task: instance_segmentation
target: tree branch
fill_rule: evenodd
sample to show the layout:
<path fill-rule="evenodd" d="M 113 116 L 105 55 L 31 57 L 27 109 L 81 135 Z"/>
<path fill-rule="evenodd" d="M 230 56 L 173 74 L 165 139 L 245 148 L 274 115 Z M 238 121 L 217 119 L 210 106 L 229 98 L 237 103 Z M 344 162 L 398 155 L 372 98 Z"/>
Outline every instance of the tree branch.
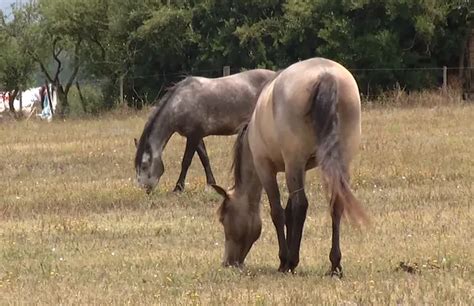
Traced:
<path fill-rule="evenodd" d="M 59 56 L 62 51 L 62 50 L 60 47 L 57 52 L 56 50 L 56 46 L 60 39 L 59 37 L 56 37 L 53 42 L 52 51 L 54 60 L 57 62 L 57 67 L 56 72 L 54 78 L 55 82 L 59 80 L 59 75 L 62 69 L 62 64 L 59 58 Z"/>
<path fill-rule="evenodd" d="M 101 50 L 102 60 L 106 61 L 106 51 L 105 49 L 100 42 L 96 37 L 90 37 L 91 41 L 95 43 L 100 49 Z"/>
<path fill-rule="evenodd" d="M 79 64 L 76 64 L 70 77 L 67 83 L 64 91 L 66 95 L 67 95 L 79 71 Z"/>
<path fill-rule="evenodd" d="M 53 83 L 53 80 L 51 76 L 48 72 L 45 66 L 41 60 L 39 58 L 34 52 L 28 51 L 28 52 L 33 59 L 39 64 L 41 70 L 45 75 L 48 80 L 52 83 Z"/>
<path fill-rule="evenodd" d="M 79 71 L 80 65 L 79 53 L 81 42 L 82 44 L 82 38 L 79 38 L 77 42 L 76 42 L 74 54 L 74 68 L 72 73 L 66 84 L 64 92 L 67 95 Z"/>
<path fill-rule="evenodd" d="M 14 101 L 18 95 L 19 89 L 17 86 L 16 88 L 9 92 L 9 105 L 10 111 L 11 113 L 15 113 L 14 105 Z"/>

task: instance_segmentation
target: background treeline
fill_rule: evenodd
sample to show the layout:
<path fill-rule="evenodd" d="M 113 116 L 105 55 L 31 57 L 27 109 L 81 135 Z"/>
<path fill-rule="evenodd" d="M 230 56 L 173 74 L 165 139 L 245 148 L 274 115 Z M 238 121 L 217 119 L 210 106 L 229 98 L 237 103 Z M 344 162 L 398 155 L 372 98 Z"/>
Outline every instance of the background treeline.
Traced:
<path fill-rule="evenodd" d="M 128 104 L 137 106 L 154 101 L 166 86 L 187 74 L 210 76 L 220 76 L 224 65 L 232 66 L 232 72 L 258 67 L 275 69 L 282 68 L 296 61 L 316 56 L 331 58 L 354 70 L 362 91 L 366 93 L 394 87 L 396 83 L 410 90 L 436 86 L 442 75 L 438 72 L 413 68 L 456 67 L 462 66 L 473 5 L 471 0 L 199 0 L 38 0 L 14 6 L 8 14 L 0 14 L 0 89 L 12 92 L 47 81 L 57 85 L 61 106 L 59 112 L 67 114 L 70 110 L 70 98 L 78 80 L 87 85 L 80 94 L 87 97 L 83 110 L 89 112 L 111 107 L 118 101 L 120 82 L 124 84 L 124 95 Z"/>

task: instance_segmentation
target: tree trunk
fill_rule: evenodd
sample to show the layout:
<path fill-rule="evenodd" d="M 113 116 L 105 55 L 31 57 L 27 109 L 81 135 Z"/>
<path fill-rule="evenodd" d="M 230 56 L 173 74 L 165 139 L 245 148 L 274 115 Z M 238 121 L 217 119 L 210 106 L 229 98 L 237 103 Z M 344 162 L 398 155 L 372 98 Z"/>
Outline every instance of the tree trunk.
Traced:
<path fill-rule="evenodd" d="M 49 102 L 50 110 L 52 115 L 55 115 L 55 113 L 53 105 L 52 96 L 53 96 L 48 83 L 49 82 L 45 81 L 45 92 L 42 99 L 42 110 L 44 107 L 44 100 L 47 95 L 47 97 Z"/>
<path fill-rule="evenodd" d="M 14 105 L 14 101 L 18 93 L 18 89 L 14 89 L 13 91 L 9 92 L 9 106 L 10 112 L 14 114 L 15 112 Z"/>
<path fill-rule="evenodd" d="M 60 116 L 66 116 L 69 112 L 69 107 L 67 94 L 64 90 L 64 89 L 62 85 L 58 85 L 56 86 L 57 92 L 57 100 L 56 113 Z"/>
<path fill-rule="evenodd" d="M 21 114 L 23 114 L 23 105 L 22 92 L 20 92 L 19 95 L 19 103 L 20 101 L 19 106 L 20 115 Z"/>
<path fill-rule="evenodd" d="M 469 40 L 469 36 L 470 35 L 466 34 L 464 40 L 463 38 L 462 45 L 460 50 L 459 59 L 459 75 L 458 75 L 460 80 L 463 80 L 464 76 L 465 63 L 466 55 L 466 50 L 467 48 L 468 49 Z M 467 52 L 467 53 L 470 52 L 467 49 Z"/>
<path fill-rule="evenodd" d="M 78 92 L 81 103 L 82 109 L 85 114 L 86 112 L 85 101 L 83 96 L 82 93 L 79 83 L 79 82 L 76 81 L 76 85 Z"/>

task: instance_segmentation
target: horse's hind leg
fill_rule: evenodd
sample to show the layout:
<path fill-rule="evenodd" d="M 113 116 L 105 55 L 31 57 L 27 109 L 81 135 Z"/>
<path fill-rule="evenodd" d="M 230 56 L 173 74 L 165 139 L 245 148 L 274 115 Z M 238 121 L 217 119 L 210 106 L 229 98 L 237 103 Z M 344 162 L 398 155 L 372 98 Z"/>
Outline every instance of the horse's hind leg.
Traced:
<path fill-rule="evenodd" d="M 203 139 L 201 139 L 197 147 L 197 151 L 200 159 L 205 171 L 207 183 L 209 185 L 215 184 L 216 182 L 212 172 L 207 152 Z"/>
<path fill-rule="evenodd" d="M 189 137 L 187 139 L 186 146 L 182 161 L 181 173 L 180 174 L 174 190 L 172 191 L 176 192 L 179 191 L 183 191 L 184 189 L 185 184 L 184 184 L 188 169 L 192 161 L 192 159 L 197 148 L 199 141 L 203 138 L 199 138 Z"/>
<path fill-rule="evenodd" d="M 335 201 L 333 205 L 331 213 L 332 221 L 332 245 L 329 257 L 331 262 L 331 269 L 328 275 L 342 277 L 343 275 L 341 264 L 341 259 L 342 255 L 341 255 L 339 238 L 340 236 L 340 223 L 344 208 L 342 201 L 338 196 Z"/>
<path fill-rule="evenodd" d="M 294 271 L 299 262 L 299 256 L 304 224 L 306 217 L 308 205 L 308 201 L 304 191 L 304 185 L 305 171 L 304 167 L 287 167 L 286 174 L 286 181 L 290 195 L 291 207 L 288 212 L 291 217 L 291 221 L 287 221 L 287 226 L 291 227 L 287 231 L 290 236 L 286 239 L 288 240 L 289 253 L 288 270 Z"/>

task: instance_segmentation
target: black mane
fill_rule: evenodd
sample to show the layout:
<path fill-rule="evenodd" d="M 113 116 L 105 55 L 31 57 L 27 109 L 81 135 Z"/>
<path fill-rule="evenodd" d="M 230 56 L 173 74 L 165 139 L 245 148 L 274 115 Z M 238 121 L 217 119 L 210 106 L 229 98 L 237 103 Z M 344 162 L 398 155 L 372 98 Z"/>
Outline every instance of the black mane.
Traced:
<path fill-rule="evenodd" d="M 245 123 L 240 129 L 234 145 L 233 152 L 233 160 L 231 168 L 232 171 L 233 169 L 234 179 L 234 187 L 241 184 L 242 183 L 241 166 L 242 163 L 241 158 L 242 160 L 243 145 L 244 137 L 246 133 L 248 125 L 248 123 Z"/>

